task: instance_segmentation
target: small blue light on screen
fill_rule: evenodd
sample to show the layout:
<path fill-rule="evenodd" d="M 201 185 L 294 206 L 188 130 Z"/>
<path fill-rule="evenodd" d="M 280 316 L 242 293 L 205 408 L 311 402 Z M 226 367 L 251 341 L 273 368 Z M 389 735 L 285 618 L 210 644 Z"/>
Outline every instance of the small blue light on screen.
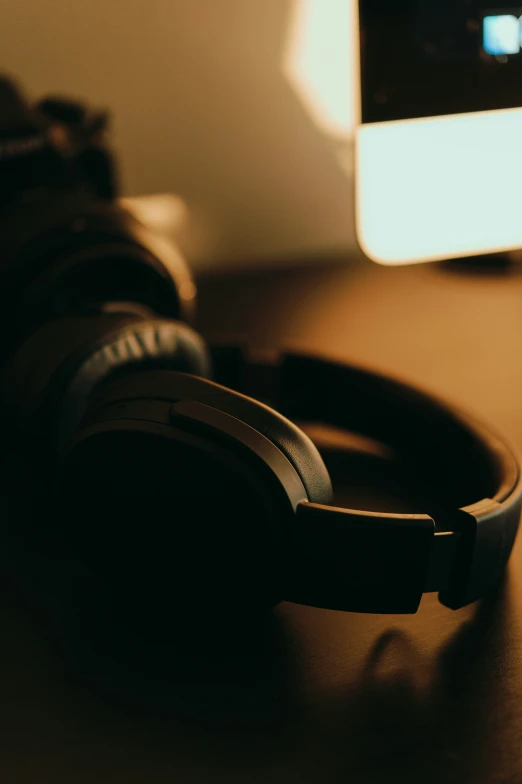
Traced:
<path fill-rule="evenodd" d="M 483 44 L 485 52 L 494 56 L 501 56 L 519 54 L 521 47 L 521 27 L 520 20 L 516 17 L 512 15 L 500 15 L 496 16 L 488 16 L 484 18 L 484 40 Z"/>

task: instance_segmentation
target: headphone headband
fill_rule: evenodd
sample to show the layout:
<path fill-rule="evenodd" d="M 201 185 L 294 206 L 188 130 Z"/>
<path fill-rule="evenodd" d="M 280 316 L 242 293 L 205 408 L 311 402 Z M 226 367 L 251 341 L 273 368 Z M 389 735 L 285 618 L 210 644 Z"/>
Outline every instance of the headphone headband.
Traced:
<path fill-rule="evenodd" d="M 401 457 L 411 459 L 423 477 L 439 487 L 444 500 L 420 515 L 364 512 L 306 503 L 298 505 L 293 538 L 292 566 L 287 573 L 288 589 L 285 598 L 299 603 L 348 611 L 398 614 L 416 612 L 423 592 L 438 591 L 441 603 L 455 610 L 481 598 L 498 580 L 509 559 L 518 528 L 522 504 L 522 489 L 517 460 L 511 448 L 485 425 L 456 408 L 409 385 L 363 369 L 298 354 L 285 354 L 269 359 L 251 356 L 242 348 L 226 346 L 212 349 L 216 380 L 247 395 L 265 399 L 289 418 L 335 426 L 374 438 L 394 448 Z"/>

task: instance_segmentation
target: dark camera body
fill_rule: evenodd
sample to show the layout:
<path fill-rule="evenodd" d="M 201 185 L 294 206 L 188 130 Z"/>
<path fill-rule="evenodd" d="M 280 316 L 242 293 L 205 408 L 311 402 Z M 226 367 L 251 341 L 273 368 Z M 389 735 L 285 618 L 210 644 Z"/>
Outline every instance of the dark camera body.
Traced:
<path fill-rule="evenodd" d="M 87 347 L 90 335 L 99 342 L 104 334 L 131 320 L 163 318 L 191 321 L 195 290 L 184 260 L 172 245 L 163 241 L 114 200 L 101 199 L 72 154 L 67 155 L 55 144 L 44 119 L 29 111 L 19 97 L 18 117 L 12 117 L 10 128 L 4 128 L 3 148 L 14 152 L 0 159 L 0 165 L 8 169 L 8 177 L 4 177 L 3 199 L 0 203 L 0 235 L 2 239 L 2 271 L 3 291 L 1 361 L 4 374 L 5 403 L 9 411 L 9 399 L 15 401 L 18 408 L 21 391 L 28 397 L 35 380 L 30 365 L 42 362 L 43 354 L 50 364 L 59 362 L 58 354 L 72 351 L 74 345 Z M 29 347 L 38 345 L 38 332 L 52 334 L 39 352 Z M 35 422 L 25 422 L 30 430 Z"/>
<path fill-rule="evenodd" d="M 64 527 L 74 531 L 83 501 L 61 473 L 64 456 L 89 408 L 89 401 L 104 382 L 140 371 L 166 369 L 208 375 L 206 346 L 189 325 L 193 318 L 195 289 L 188 268 L 176 248 L 146 227 L 114 198 L 101 197 L 89 170 L 78 162 L 86 160 L 86 134 L 71 133 L 68 147 L 55 143 L 56 129 L 68 133 L 65 121 L 44 116 L 25 101 L 10 81 L 0 81 L 0 106 L 4 127 L 0 127 L 0 168 L 3 172 L 0 200 L 0 226 L 3 305 L 1 315 L 0 369 L 2 378 L 4 477 L 9 506 L 2 530 L 10 538 L 9 557 L 17 574 L 57 576 L 77 549 L 69 540 L 69 551 L 55 561 L 58 541 L 65 546 Z M 91 511 L 100 519 L 107 499 L 100 496 Z M 95 573 L 98 564 L 85 558 L 81 569 Z M 105 536 L 105 550 L 114 553 L 107 530 L 92 537 Z M 110 152 L 96 141 L 96 152 L 110 160 Z M 58 584 L 73 584 L 62 574 Z M 18 561 L 12 544 L 18 540 Z M 114 545 L 121 533 L 116 524 Z M 62 107 L 55 100 L 51 108 Z"/>

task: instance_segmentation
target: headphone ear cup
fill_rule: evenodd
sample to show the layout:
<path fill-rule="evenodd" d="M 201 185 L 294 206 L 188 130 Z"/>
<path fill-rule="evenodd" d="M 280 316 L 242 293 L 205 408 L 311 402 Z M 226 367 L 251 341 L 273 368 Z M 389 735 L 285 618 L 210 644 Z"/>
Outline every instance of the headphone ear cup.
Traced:
<path fill-rule="evenodd" d="M 88 571 L 98 576 L 123 609 L 129 602 L 141 607 L 140 616 L 151 620 L 156 606 L 163 618 L 187 605 L 223 612 L 248 607 L 267 608 L 281 600 L 291 544 L 295 504 L 305 500 L 327 503 L 331 496 L 330 478 L 315 446 L 301 430 L 268 406 L 207 380 L 179 372 L 153 371 L 133 374 L 108 384 L 94 397 L 63 462 L 62 486 L 57 493 L 63 513 L 55 515 L 52 525 L 58 528 L 53 541 L 85 560 Z M 219 415 L 214 425 L 176 412 L 176 403 L 194 403 Z M 75 526 L 69 525 L 73 513 Z"/>
<path fill-rule="evenodd" d="M 7 409 L 12 419 L 18 422 L 23 433 L 41 432 L 42 426 L 60 451 L 71 436 L 87 407 L 90 397 L 97 389 L 110 381 L 136 371 L 154 368 L 177 370 L 208 376 L 210 372 L 209 354 L 203 339 L 189 326 L 181 322 L 119 313 L 61 319 L 44 324 L 23 343 L 9 364 L 4 379 Z"/>

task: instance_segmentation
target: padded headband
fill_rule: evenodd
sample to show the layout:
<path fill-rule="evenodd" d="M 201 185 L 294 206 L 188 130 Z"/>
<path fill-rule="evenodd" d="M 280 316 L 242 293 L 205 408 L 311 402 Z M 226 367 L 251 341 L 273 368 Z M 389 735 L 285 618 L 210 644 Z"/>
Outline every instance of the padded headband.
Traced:
<path fill-rule="evenodd" d="M 316 606 L 363 612 L 415 613 L 424 591 L 438 591 L 441 602 L 455 610 L 482 597 L 498 580 L 508 561 L 518 528 L 522 503 L 522 488 L 517 459 L 511 448 L 484 424 L 456 408 L 407 384 L 355 367 L 308 356 L 287 354 L 268 361 L 248 355 L 243 349 L 228 346 L 213 348 L 214 375 L 217 382 L 270 403 L 288 418 L 335 426 L 374 438 L 392 447 L 400 457 L 416 466 L 419 481 L 429 483 L 443 501 L 435 503 L 421 515 L 378 514 L 305 503 L 298 507 L 293 535 L 293 565 L 288 574 L 287 599 Z"/>

